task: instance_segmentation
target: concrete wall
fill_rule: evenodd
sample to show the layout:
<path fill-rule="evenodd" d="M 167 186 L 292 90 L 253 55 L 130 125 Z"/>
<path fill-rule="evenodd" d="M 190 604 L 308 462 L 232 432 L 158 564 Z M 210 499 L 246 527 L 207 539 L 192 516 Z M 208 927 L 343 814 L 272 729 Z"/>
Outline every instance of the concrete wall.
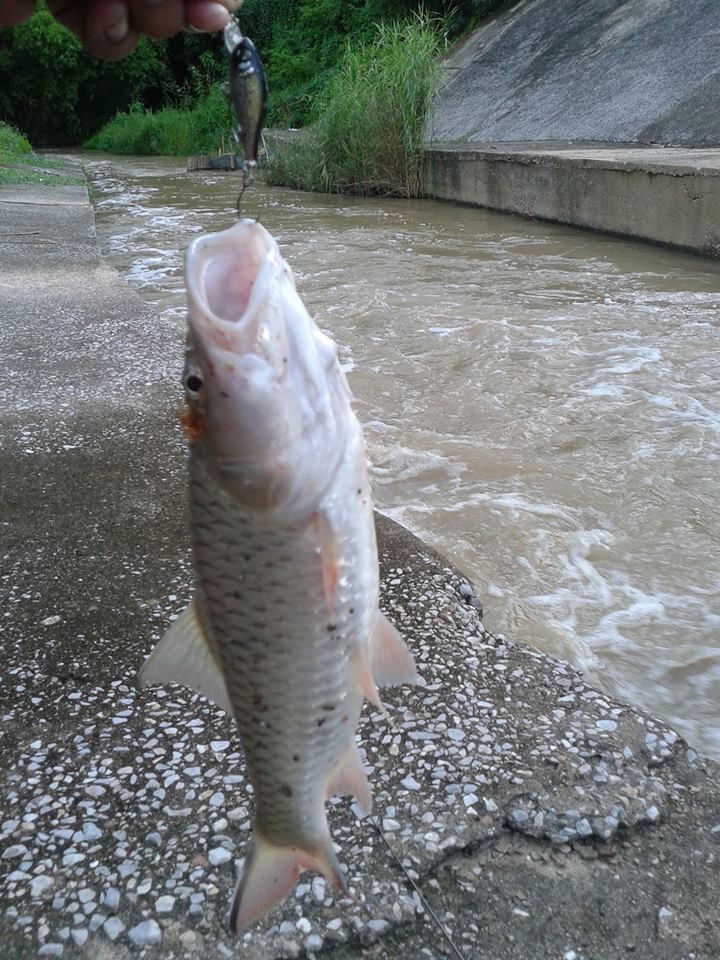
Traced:
<path fill-rule="evenodd" d="M 720 258 L 720 151 L 571 149 L 543 150 L 530 148 L 511 150 L 501 143 L 497 149 L 433 146 L 427 152 L 427 190 L 431 196 L 653 241 L 687 249 Z"/>
<path fill-rule="evenodd" d="M 566 140 L 616 141 L 701 146 L 720 145 L 720 0 L 523 0 L 476 31 L 446 59 L 446 82 L 430 134 L 435 141 L 507 141 Z"/>

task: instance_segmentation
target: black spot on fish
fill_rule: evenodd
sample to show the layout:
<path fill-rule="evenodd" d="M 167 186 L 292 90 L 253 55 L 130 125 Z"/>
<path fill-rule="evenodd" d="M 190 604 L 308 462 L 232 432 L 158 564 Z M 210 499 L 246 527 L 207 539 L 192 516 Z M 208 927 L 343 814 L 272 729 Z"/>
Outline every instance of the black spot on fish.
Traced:
<path fill-rule="evenodd" d="M 324 718 L 320 718 L 317 722 L 317 727 L 319 727 L 323 726 L 326 720 L 326 718 L 322 717 Z"/>
<path fill-rule="evenodd" d="M 329 632 L 333 632 L 337 629 L 337 625 L 332 623 L 327 625 L 327 631 Z"/>
<path fill-rule="evenodd" d="M 293 791 L 291 787 L 287 784 L 283 784 L 280 788 L 280 792 L 289 798 L 293 796 Z"/>
<path fill-rule="evenodd" d="M 349 608 L 349 614 L 354 614 L 354 608 L 350 607 L 352 608 Z"/>
<path fill-rule="evenodd" d="M 341 722 L 346 722 L 349 720 L 349 716 L 347 714 L 343 714 L 341 717 Z"/>
<path fill-rule="evenodd" d="M 357 493 L 358 495 L 362 495 L 362 492 L 361 488 L 358 488 Z"/>
<path fill-rule="evenodd" d="M 295 754 L 294 754 L 292 758 L 294 762 L 299 762 L 300 758 L 299 755 Z"/>
<path fill-rule="evenodd" d="M 246 562 L 250 562 L 251 558 L 249 554 L 244 554 L 244 557 L 243 557 Z"/>
<path fill-rule="evenodd" d="M 334 704 L 322 704 L 322 709 L 326 711 L 332 711 L 336 708 Z"/>

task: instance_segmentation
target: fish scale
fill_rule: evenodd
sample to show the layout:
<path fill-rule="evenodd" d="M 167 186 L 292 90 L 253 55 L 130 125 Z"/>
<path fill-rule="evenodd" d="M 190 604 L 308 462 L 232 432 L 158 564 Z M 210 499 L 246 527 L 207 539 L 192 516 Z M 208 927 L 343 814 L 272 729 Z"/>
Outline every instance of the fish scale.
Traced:
<path fill-rule="evenodd" d="M 413 659 L 400 637 L 379 611 L 379 574 L 372 505 L 362 432 L 350 404 L 350 393 L 333 343 L 315 326 L 297 295 L 292 275 L 271 236 L 258 223 L 243 221 L 227 231 L 193 241 L 186 262 L 190 325 L 184 380 L 188 405 L 183 421 L 190 444 L 190 507 L 193 560 L 197 583 L 194 601 L 160 641 L 143 668 L 140 682 L 181 682 L 211 698 L 235 718 L 254 794 L 255 819 L 242 877 L 236 889 L 230 916 L 231 927 L 239 932 L 289 894 L 303 869 L 321 872 L 346 894 L 348 889 L 327 826 L 325 800 L 334 793 L 351 793 L 369 810 L 370 792 L 355 738 L 364 695 L 379 705 L 378 684 L 416 681 Z"/>

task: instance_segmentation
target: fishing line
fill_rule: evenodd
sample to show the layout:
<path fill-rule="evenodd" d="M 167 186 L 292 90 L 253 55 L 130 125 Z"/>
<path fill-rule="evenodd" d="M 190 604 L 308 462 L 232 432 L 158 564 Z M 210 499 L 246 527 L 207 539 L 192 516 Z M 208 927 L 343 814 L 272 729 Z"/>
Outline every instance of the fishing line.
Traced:
<path fill-rule="evenodd" d="M 370 820 L 381 838 L 390 854 L 402 871 L 407 880 L 418 895 L 425 909 L 436 925 L 451 948 L 458 960 L 466 960 L 466 958 L 454 942 L 450 934 L 437 915 L 425 897 L 421 890 L 391 846 L 385 834 L 376 817 L 370 816 Z"/>

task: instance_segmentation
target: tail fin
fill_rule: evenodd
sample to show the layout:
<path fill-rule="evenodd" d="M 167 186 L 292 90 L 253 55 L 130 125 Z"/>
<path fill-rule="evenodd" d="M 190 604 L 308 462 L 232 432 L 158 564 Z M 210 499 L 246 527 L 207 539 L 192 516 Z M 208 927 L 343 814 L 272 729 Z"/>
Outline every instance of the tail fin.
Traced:
<path fill-rule="evenodd" d="M 311 870 L 321 873 L 345 895 L 350 895 L 329 834 L 324 842 L 313 852 L 290 846 L 278 846 L 267 841 L 255 830 L 248 847 L 244 871 L 236 888 L 230 913 L 230 927 L 233 932 L 239 933 L 285 899 L 294 888 L 302 871 Z"/>

